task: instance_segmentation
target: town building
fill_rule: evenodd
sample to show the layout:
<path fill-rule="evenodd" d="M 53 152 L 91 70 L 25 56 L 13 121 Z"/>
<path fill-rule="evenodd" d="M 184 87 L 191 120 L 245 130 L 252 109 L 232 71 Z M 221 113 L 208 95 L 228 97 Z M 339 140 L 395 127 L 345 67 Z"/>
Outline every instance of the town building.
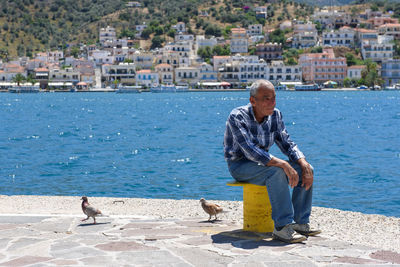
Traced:
<path fill-rule="evenodd" d="M 364 60 L 370 59 L 371 60 L 375 62 L 380 62 L 391 59 L 393 58 L 394 50 L 393 36 L 379 35 L 376 41 L 370 40 L 372 41 L 363 41 L 363 42 L 361 46 L 361 53 Z"/>
<path fill-rule="evenodd" d="M 268 10 L 267 6 L 258 6 L 254 8 L 254 10 L 256 13 L 256 18 L 260 18 L 267 19 L 267 14 L 268 16 L 267 10 Z"/>
<path fill-rule="evenodd" d="M 314 24 L 310 22 L 305 23 L 301 22 L 296 22 L 298 23 L 293 26 L 294 27 L 292 39 L 292 47 L 297 48 L 302 48 L 313 47 L 317 45 L 318 43 L 318 32 Z"/>
<path fill-rule="evenodd" d="M 162 63 L 155 66 L 155 71 L 158 73 L 160 82 L 163 84 L 172 84 L 174 81 L 174 69 L 172 65 L 164 63 Z"/>
<path fill-rule="evenodd" d="M 378 30 L 379 34 L 388 35 L 393 36 L 395 40 L 400 40 L 400 24 L 398 23 L 394 23 L 396 24 L 384 24 L 378 27 Z"/>
<path fill-rule="evenodd" d="M 327 81 L 332 81 L 336 82 L 341 86 L 347 75 L 347 69 L 346 58 L 342 57 L 337 57 L 335 56 L 332 48 L 325 48 L 322 53 L 311 53 L 301 54 L 299 58 L 299 63 L 302 72 L 303 80 L 307 82 L 313 82 L 321 84 Z"/>
<path fill-rule="evenodd" d="M 382 62 L 381 71 L 381 76 L 385 83 L 385 86 L 392 86 L 398 84 L 400 84 L 400 59 L 389 59 L 391 60 L 386 60 Z"/>
<path fill-rule="evenodd" d="M 207 38 L 203 35 L 197 35 L 196 37 L 195 50 L 196 54 L 197 52 L 200 48 L 204 48 L 208 46 L 208 47 L 212 48 L 218 44 L 218 42 L 216 38 L 215 37 Z"/>
<path fill-rule="evenodd" d="M 264 59 L 265 61 L 278 60 L 282 59 L 282 55 L 283 51 L 282 44 L 274 43 L 261 43 L 256 45 L 256 50 L 255 54 L 260 58 Z"/>
<path fill-rule="evenodd" d="M 204 62 L 200 65 L 199 70 L 200 68 L 200 79 L 199 81 L 200 83 L 205 82 L 216 82 L 218 79 L 218 72 L 214 71 L 213 66 Z"/>
<path fill-rule="evenodd" d="M 49 79 L 51 82 L 58 83 L 71 83 L 75 85 L 76 84 L 81 81 L 80 80 L 80 73 L 72 68 L 73 67 L 69 67 L 65 68 L 50 68 L 49 71 Z"/>
<path fill-rule="evenodd" d="M 114 65 L 107 64 L 103 64 L 102 67 L 102 77 L 101 79 L 103 84 L 111 86 L 110 85 L 116 80 L 117 80 L 121 83 L 126 84 L 135 84 L 136 71 L 136 67 L 134 63 L 120 63 L 118 64 L 112 64 Z"/>
<path fill-rule="evenodd" d="M 233 28 L 232 27 L 231 32 L 230 53 L 247 53 L 248 51 L 248 41 L 246 31 L 246 29 L 242 28 Z"/>
<path fill-rule="evenodd" d="M 343 46 L 351 48 L 354 47 L 355 39 L 355 34 L 353 29 L 346 26 L 344 27 L 343 27 L 338 30 L 331 30 L 327 32 L 323 32 L 322 37 L 322 45 L 325 46 Z"/>
<path fill-rule="evenodd" d="M 263 33 L 263 26 L 260 24 L 251 24 L 253 25 L 249 25 L 247 31 L 247 36 L 255 36 L 262 35 Z"/>
<path fill-rule="evenodd" d="M 351 79 L 358 80 L 362 78 L 362 71 L 367 67 L 364 65 L 352 65 L 354 66 L 349 66 L 347 70 L 347 78 Z"/>
<path fill-rule="evenodd" d="M 186 32 L 186 24 L 183 22 L 178 22 L 177 24 L 172 26 L 172 28 L 176 30 L 178 34 L 179 33 L 183 33 Z"/>
<path fill-rule="evenodd" d="M 99 43 L 103 45 L 106 41 L 110 41 L 112 42 L 116 40 L 116 33 L 115 28 L 108 26 L 105 28 L 101 28 L 99 34 Z"/>
<path fill-rule="evenodd" d="M 136 72 L 135 83 L 135 85 L 140 86 L 150 87 L 153 86 L 158 86 L 159 84 L 159 74 L 156 72 L 151 71 L 153 70 L 147 69 L 143 69 Z"/>
<path fill-rule="evenodd" d="M 389 16 L 377 16 L 370 18 L 365 22 L 370 25 L 371 28 L 376 28 L 383 25 L 388 24 L 396 24 L 399 22 L 398 19 L 394 18 L 392 18 Z"/>
<path fill-rule="evenodd" d="M 302 80 L 302 74 L 301 67 L 298 65 L 285 65 L 283 61 L 273 61 L 268 65 L 266 69 L 266 79 L 267 79 L 274 84 L 277 85 L 282 82 L 301 82 Z"/>
<path fill-rule="evenodd" d="M 239 63 L 240 72 L 239 70 L 240 83 L 251 83 L 257 80 L 261 79 L 265 79 L 267 78 L 266 74 L 267 64 L 264 60 L 258 60 L 256 61 L 243 61 Z"/>
<path fill-rule="evenodd" d="M 200 79 L 200 69 L 196 67 L 193 67 L 183 66 L 181 67 L 175 68 L 175 82 L 179 84 L 185 84 L 194 85 L 198 83 Z"/>
<path fill-rule="evenodd" d="M 355 36 L 356 46 L 361 47 L 361 44 L 366 41 L 370 42 L 371 41 L 377 41 L 378 37 L 378 33 L 377 30 L 361 29 L 355 29 L 356 36 L 355 34 Z"/>

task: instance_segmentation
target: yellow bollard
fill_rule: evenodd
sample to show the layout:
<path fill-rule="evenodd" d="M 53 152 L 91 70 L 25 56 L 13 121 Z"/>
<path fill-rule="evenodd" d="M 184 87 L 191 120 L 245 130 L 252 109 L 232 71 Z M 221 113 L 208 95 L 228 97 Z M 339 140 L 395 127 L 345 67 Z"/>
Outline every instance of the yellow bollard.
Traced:
<path fill-rule="evenodd" d="M 272 232 L 274 228 L 274 223 L 271 216 L 272 210 L 266 186 L 262 186 L 246 183 L 242 183 L 234 181 L 226 184 L 232 186 L 243 186 L 243 230 L 247 231 L 260 232 Z"/>

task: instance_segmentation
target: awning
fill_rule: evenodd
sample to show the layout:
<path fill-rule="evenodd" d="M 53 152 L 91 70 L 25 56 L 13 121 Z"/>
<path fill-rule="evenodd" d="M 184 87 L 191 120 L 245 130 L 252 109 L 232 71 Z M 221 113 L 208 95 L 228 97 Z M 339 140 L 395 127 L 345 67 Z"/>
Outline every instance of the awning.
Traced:
<path fill-rule="evenodd" d="M 221 84 L 219 85 L 224 86 L 228 86 L 232 85 L 228 82 L 221 82 Z"/>
<path fill-rule="evenodd" d="M 75 85 L 81 86 L 85 86 L 88 84 L 85 82 L 80 82 Z"/>
<path fill-rule="evenodd" d="M 328 84 L 337 85 L 337 82 L 332 81 L 328 81 L 322 84 L 326 85 L 330 85 Z"/>

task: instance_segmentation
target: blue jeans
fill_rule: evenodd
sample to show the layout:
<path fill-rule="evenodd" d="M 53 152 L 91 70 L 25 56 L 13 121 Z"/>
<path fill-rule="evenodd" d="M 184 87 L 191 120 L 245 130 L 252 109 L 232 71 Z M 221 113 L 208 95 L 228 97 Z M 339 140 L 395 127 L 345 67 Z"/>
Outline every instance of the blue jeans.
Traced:
<path fill-rule="evenodd" d="M 312 201 L 312 187 L 308 190 L 301 186 L 301 168 L 297 163 L 289 161 L 291 165 L 297 172 L 299 176 L 299 183 L 293 190 L 291 198 L 289 188 L 288 179 L 282 168 L 271 166 L 265 166 L 246 159 L 235 161 L 228 161 L 228 167 L 231 174 L 234 179 L 240 182 L 245 182 L 258 185 L 266 186 L 268 193 L 272 209 L 272 218 L 274 221 L 275 227 L 281 227 L 294 222 L 301 224 L 309 223 L 309 217 L 311 213 Z"/>

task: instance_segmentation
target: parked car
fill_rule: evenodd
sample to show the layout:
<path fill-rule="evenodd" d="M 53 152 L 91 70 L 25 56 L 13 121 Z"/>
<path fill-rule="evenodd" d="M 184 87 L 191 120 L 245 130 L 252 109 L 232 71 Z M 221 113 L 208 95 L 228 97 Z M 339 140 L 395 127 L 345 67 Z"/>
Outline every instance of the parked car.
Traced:
<path fill-rule="evenodd" d="M 360 85 L 362 86 L 358 86 L 357 89 L 368 89 L 368 87 L 364 85 Z"/>
<path fill-rule="evenodd" d="M 374 85 L 373 90 L 381 90 L 381 86 L 377 85 Z"/>

